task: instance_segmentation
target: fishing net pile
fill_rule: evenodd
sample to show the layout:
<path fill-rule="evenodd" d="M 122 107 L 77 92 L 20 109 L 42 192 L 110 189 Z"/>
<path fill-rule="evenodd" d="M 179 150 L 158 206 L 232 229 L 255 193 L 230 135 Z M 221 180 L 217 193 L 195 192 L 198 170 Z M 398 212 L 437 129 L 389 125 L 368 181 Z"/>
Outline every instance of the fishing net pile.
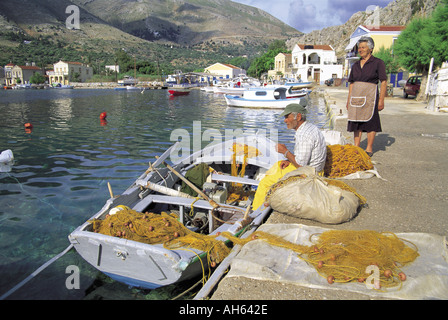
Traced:
<path fill-rule="evenodd" d="M 190 231 L 184 225 L 178 221 L 178 217 L 174 214 L 168 214 L 164 212 L 160 214 L 152 213 L 141 213 L 124 206 L 120 206 L 120 210 L 115 214 L 107 215 L 104 220 L 97 219 L 90 221 L 92 224 L 93 232 L 115 237 L 123 238 L 143 243 L 152 244 L 163 244 L 165 248 L 172 249 L 176 249 L 180 248 L 187 249 L 195 249 L 210 253 L 211 260 L 217 263 L 221 262 L 230 252 L 230 248 L 223 242 L 215 239 L 215 237 L 208 236 Z"/>
<path fill-rule="evenodd" d="M 240 239 L 224 234 L 233 242 L 240 245 L 244 245 L 250 241 L 258 239 L 265 241 L 271 245 L 292 250 L 302 259 L 315 268 L 319 275 L 327 279 L 330 284 L 337 282 L 343 283 L 354 282 L 365 283 L 372 274 L 373 269 L 377 267 L 379 280 L 375 289 L 400 286 L 406 277 L 401 268 L 411 263 L 419 256 L 417 248 L 411 243 L 399 238 L 394 233 L 381 233 L 369 230 L 356 231 L 348 230 L 330 230 L 317 235 L 312 235 L 310 239 L 311 245 L 304 245 L 292 243 L 272 234 L 260 231 L 255 232 L 249 239 Z"/>
<path fill-rule="evenodd" d="M 327 145 L 327 156 L 324 171 L 324 176 L 331 178 L 341 178 L 360 171 L 372 170 L 374 167 L 369 156 L 367 154 L 362 148 L 351 145 Z"/>

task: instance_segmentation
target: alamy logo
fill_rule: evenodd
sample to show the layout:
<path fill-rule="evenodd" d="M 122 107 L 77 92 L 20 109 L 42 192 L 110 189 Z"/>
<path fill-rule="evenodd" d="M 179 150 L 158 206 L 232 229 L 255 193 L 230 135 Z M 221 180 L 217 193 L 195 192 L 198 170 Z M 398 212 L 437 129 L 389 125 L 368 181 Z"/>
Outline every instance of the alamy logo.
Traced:
<path fill-rule="evenodd" d="M 79 267 L 78 267 L 74 265 L 70 265 L 66 268 L 65 272 L 66 274 L 70 274 L 67 278 L 65 284 L 67 289 L 69 290 L 76 289 L 80 289 L 80 272 Z"/>
<path fill-rule="evenodd" d="M 70 15 L 66 20 L 66 25 L 67 29 L 75 29 L 79 30 L 80 28 L 80 11 L 78 6 L 74 5 L 69 5 L 71 6 L 67 6 L 65 13 Z"/>

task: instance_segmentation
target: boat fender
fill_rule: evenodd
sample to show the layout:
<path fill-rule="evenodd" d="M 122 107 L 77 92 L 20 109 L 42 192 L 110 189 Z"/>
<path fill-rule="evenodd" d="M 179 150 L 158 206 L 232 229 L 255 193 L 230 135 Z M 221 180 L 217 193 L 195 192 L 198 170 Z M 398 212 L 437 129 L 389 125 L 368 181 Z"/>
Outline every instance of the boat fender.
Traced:
<path fill-rule="evenodd" d="M 12 166 L 14 162 L 14 157 L 12 151 L 8 149 L 0 153 L 0 172 L 9 172 L 12 170 Z"/>
<path fill-rule="evenodd" d="M 112 215 L 116 214 L 120 211 L 124 210 L 129 209 L 129 208 L 123 205 L 118 205 L 120 206 L 115 207 L 109 211 L 109 214 Z"/>
<path fill-rule="evenodd" d="M 107 113 L 106 112 L 102 112 L 100 115 L 100 120 L 105 120 L 107 117 Z"/>
<path fill-rule="evenodd" d="M 9 149 L 2 152 L 1 151 L 0 158 L 0 163 L 4 164 L 8 164 L 12 162 L 13 162 L 14 158 L 12 151 Z"/>

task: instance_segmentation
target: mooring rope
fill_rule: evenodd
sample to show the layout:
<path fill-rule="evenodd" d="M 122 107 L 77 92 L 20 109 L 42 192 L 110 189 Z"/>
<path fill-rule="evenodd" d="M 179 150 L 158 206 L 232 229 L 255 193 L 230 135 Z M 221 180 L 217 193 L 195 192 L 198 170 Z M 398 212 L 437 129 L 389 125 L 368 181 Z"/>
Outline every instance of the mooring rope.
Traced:
<path fill-rule="evenodd" d="M 40 267 L 37 269 L 26 278 L 14 287 L 0 297 L 0 300 L 3 300 L 15 292 L 27 283 L 45 269 L 57 260 L 63 256 L 73 248 L 73 244 L 70 244 L 66 249 L 45 263 Z"/>

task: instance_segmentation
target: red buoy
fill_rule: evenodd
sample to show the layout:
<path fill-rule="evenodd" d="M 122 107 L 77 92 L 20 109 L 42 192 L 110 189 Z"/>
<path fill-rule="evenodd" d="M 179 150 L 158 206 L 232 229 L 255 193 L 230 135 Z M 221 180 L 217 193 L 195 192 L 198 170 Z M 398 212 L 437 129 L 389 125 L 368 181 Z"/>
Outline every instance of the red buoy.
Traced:
<path fill-rule="evenodd" d="M 102 112 L 100 115 L 100 120 L 105 120 L 107 117 L 107 113 L 106 112 Z"/>
<path fill-rule="evenodd" d="M 32 132 L 33 126 L 31 123 L 26 123 L 24 124 L 25 130 L 25 132 L 28 133 L 28 134 Z"/>

